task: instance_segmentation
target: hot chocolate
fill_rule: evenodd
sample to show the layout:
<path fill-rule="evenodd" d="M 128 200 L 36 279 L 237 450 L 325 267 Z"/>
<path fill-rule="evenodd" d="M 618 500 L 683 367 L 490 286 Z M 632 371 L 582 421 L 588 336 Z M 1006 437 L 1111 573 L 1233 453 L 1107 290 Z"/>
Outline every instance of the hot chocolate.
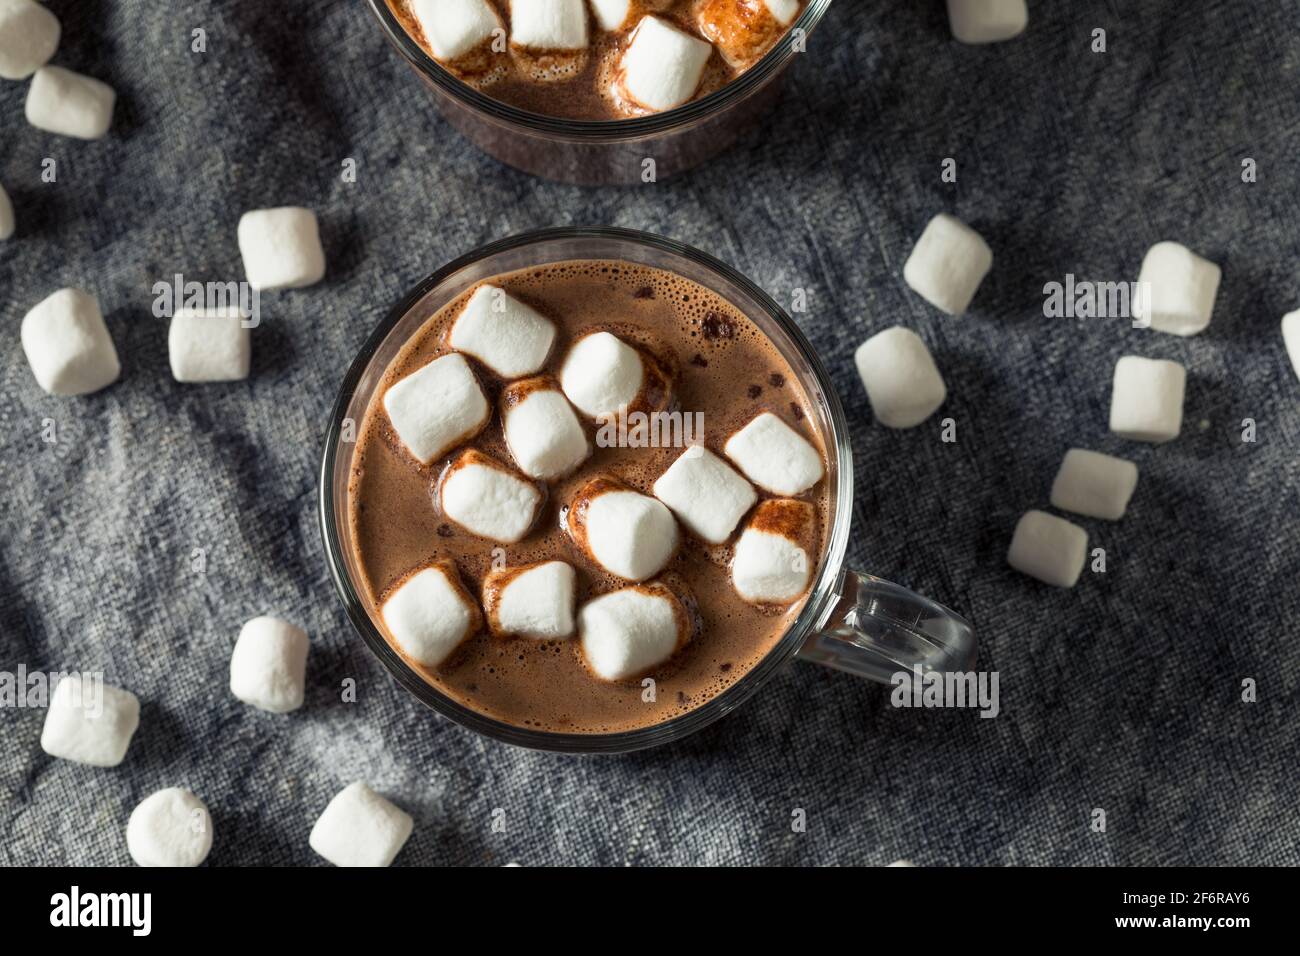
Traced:
<path fill-rule="evenodd" d="M 555 732 L 608 733 L 652 726 L 692 710 L 737 681 L 772 649 L 804 604 L 823 549 L 828 506 L 824 443 L 810 401 L 787 362 L 754 323 L 716 293 L 673 273 L 621 261 L 579 260 L 502 274 L 472 287 L 429 317 L 388 367 L 360 427 L 349 488 L 349 514 L 361 589 L 391 646 L 433 687 L 471 709 L 515 726 Z"/>

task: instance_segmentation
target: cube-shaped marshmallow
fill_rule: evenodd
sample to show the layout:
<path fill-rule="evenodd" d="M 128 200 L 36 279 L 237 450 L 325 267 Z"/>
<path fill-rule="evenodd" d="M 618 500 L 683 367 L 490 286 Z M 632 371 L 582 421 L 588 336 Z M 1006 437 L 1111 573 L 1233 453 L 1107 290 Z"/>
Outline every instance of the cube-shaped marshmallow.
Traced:
<path fill-rule="evenodd" d="M 947 0 L 950 27 L 954 37 L 960 42 L 968 44 L 986 44 L 1012 39 L 1024 31 L 1027 25 L 1028 13 L 1026 0 Z"/>
<path fill-rule="evenodd" d="M 22 320 L 20 336 L 25 354 L 38 384 L 48 393 L 58 395 L 81 395 L 99 390 L 115 381 L 120 373 L 120 365 L 114 344 L 94 295 L 75 289 L 62 289 L 46 298 L 29 311 Z"/>
<path fill-rule="evenodd" d="M 667 586 L 657 582 L 629 587 L 600 596 L 584 605 L 579 613 L 578 628 L 581 650 L 589 669 L 601 680 L 614 682 L 638 678 L 668 660 L 689 641 L 694 628 L 692 616 L 679 596 Z"/>
<path fill-rule="evenodd" d="M 258 291 L 306 287 L 319 282 L 325 274 L 325 259 L 316 215 L 312 210 L 299 207 L 281 207 L 249 211 L 242 215 L 237 228 L 238 243 L 248 282 L 252 288 Z"/>
<path fill-rule="evenodd" d="M 541 640 L 558 640 L 570 637 L 574 631 L 574 612 L 576 575 L 572 566 L 562 561 L 553 560 L 516 567 L 490 570 L 483 583 L 483 605 L 489 628 L 498 636 L 517 636 Z"/>
<path fill-rule="evenodd" d="M 1283 319 L 1281 327 L 1284 346 L 1297 376 L 1300 376 L 1300 310 L 1287 314 Z"/>
<path fill-rule="evenodd" d="M 985 240 L 974 230 L 953 216 L 939 213 L 930 220 L 904 266 L 903 276 L 907 285 L 935 307 L 951 315 L 960 315 L 966 311 L 993 262 L 993 254 Z"/>
<path fill-rule="evenodd" d="M 597 564 L 606 571 L 630 581 L 642 581 L 656 574 L 666 566 L 676 552 L 679 541 L 677 526 L 672 514 L 662 502 L 641 494 L 613 478 L 599 477 L 588 482 L 576 493 L 564 518 L 565 527 L 576 544 Z"/>
<path fill-rule="evenodd" d="M 1139 292 L 1133 304 L 1134 319 L 1149 324 L 1151 328 L 1185 337 L 1197 334 L 1205 329 L 1210 323 L 1221 278 L 1221 268 L 1176 242 L 1165 241 L 1153 245 L 1144 257 L 1138 281 Z"/>
<path fill-rule="evenodd" d="M 591 454 L 591 444 L 579 419 L 561 390 L 550 378 L 541 377 L 513 383 L 502 392 L 501 403 L 504 435 L 510 452 L 522 472 L 532 478 L 550 480 L 571 472 Z"/>
<path fill-rule="evenodd" d="M 250 317 L 239 309 L 182 309 L 177 310 L 170 323 L 168 336 L 170 368 L 176 381 L 187 383 L 223 382 L 247 379 L 251 362 L 251 336 Z"/>
<path fill-rule="evenodd" d="M 139 723 L 140 706 L 137 697 L 130 692 L 104 684 L 98 677 L 87 674 L 68 674 L 61 679 L 51 695 L 40 741 L 42 749 L 51 756 L 97 767 L 114 767 L 122 762 Z"/>
<path fill-rule="evenodd" d="M 60 22 L 54 14 L 35 0 L 0 0 L 0 78 L 11 80 L 25 79 L 46 63 L 57 49 L 61 33 Z"/>
<path fill-rule="evenodd" d="M 797 495 L 814 486 L 824 475 L 822 456 L 811 443 L 777 416 L 764 411 L 728 439 L 724 446 L 724 452 L 752 482 L 776 495 Z"/>
<path fill-rule="evenodd" d="M 555 341 L 556 329 L 550 321 L 522 302 L 495 286 L 485 284 L 475 291 L 451 327 L 447 343 L 455 350 L 472 355 L 498 376 L 511 379 L 533 374 L 543 366 Z"/>
<path fill-rule="evenodd" d="M 1051 488 L 1050 503 L 1055 508 L 1105 520 L 1117 520 L 1123 516 L 1138 481 L 1138 468 L 1134 462 L 1078 448 L 1067 451 Z"/>
<path fill-rule="evenodd" d="M 766 500 L 756 509 L 737 542 L 731 563 L 731 577 L 734 588 L 744 600 L 758 604 L 786 605 L 796 600 L 809 588 L 815 560 L 810 552 L 815 536 L 815 509 L 809 503 L 790 499 Z"/>
<path fill-rule="evenodd" d="M 1129 355 L 1120 358 L 1115 366 L 1109 425 L 1111 431 L 1124 437 L 1145 442 L 1162 443 L 1177 437 L 1181 429 L 1186 379 L 1184 366 L 1172 361 L 1150 359 Z"/>
<path fill-rule="evenodd" d="M 651 111 L 665 111 L 681 105 L 690 100 L 698 89 L 713 48 L 710 44 L 681 30 L 664 20 L 653 16 L 644 16 L 632 34 L 630 44 L 621 61 L 623 91 L 632 102 Z"/>
<path fill-rule="evenodd" d="M 865 388 L 875 417 L 887 427 L 901 429 L 916 426 L 933 414 L 946 400 L 947 388 L 925 343 L 915 332 L 900 326 L 895 326 L 876 334 L 864 342 L 855 353 L 855 363 Z"/>
<path fill-rule="evenodd" d="M 726 541 L 741 519 L 757 501 L 757 494 L 752 486 L 720 458 L 702 446 L 696 446 L 685 450 L 656 481 L 653 487 L 654 494 L 666 505 L 686 528 L 707 543 L 717 545 Z"/>
<path fill-rule="evenodd" d="M 230 659 L 230 689 L 236 698 L 259 709 L 273 713 L 285 713 L 298 709 L 304 700 L 306 662 L 309 646 L 307 633 L 292 624 L 269 616 L 262 616 L 246 622 L 241 630 Z"/>
<path fill-rule="evenodd" d="M 1023 515 L 1017 524 L 1007 556 L 1008 563 L 1015 569 L 1050 585 L 1067 588 L 1073 587 L 1081 574 L 1087 555 L 1087 534 L 1083 529 L 1061 518 L 1036 510 L 1030 510 Z"/>
<path fill-rule="evenodd" d="M 56 66 L 42 66 L 33 76 L 25 104 L 26 119 L 34 127 L 60 135 L 87 140 L 101 139 L 110 128 L 115 99 L 115 91 L 102 81 Z"/>
<path fill-rule="evenodd" d="M 560 372 L 561 387 L 572 404 L 590 419 L 617 413 L 620 408 L 632 408 L 642 394 L 646 380 L 645 364 L 640 351 L 608 332 L 600 331 L 583 336 L 573 344 L 566 356 Z"/>
<path fill-rule="evenodd" d="M 311 850 L 338 867 L 387 867 L 391 864 L 411 834 L 414 822 L 411 816 L 361 782 L 356 782 L 343 789 L 330 802 L 313 827 L 309 839 Z"/>
<path fill-rule="evenodd" d="M 631 0 L 591 0 L 592 11 L 598 24 L 602 30 L 611 31 L 621 29 L 628 20 L 631 6 Z"/>
<path fill-rule="evenodd" d="M 773 46 L 799 12 L 799 0 L 702 0 L 694 7 L 695 23 L 700 34 L 714 45 L 725 60 L 733 67 L 743 69 L 756 61 Z"/>
<path fill-rule="evenodd" d="M 172 787 L 155 792 L 138 804 L 129 817 L 126 833 L 128 850 L 133 860 L 141 867 L 197 867 L 205 860 L 212 846 L 213 836 L 210 813 L 205 803 L 186 788 Z"/>
<path fill-rule="evenodd" d="M 419 665 L 436 668 L 464 642 L 481 628 L 482 618 L 477 604 L 463 585 L 454 563 L 444 560 L 418 571 L 399 586 L 382 604 L 381 614 L 384 624 L 402 651 Z"/>
<path fill-rule="evenodd" d="M 446 517 L 472 534 L 501 543 L 515 543 L 524 537 L 535 522 L 543 502 L 543 496 L 536 485 L 520 476 L 499 461 L 473 449 L 469 449 L 461 453 L 446 470 L 440 481 L 438 491 L 439 504 Z"/>
<path fill-rule="evenodd" d="M 383 405 L 398 438 L 417 461 L 425 464 L 478 434 L 491 419 L 491 407 L 467 361 L 461 355 L 453 353 L 438 358 L 392 385 L 384 394 Z"/>
<path fill-rule="evenodd" d="M 488 41 L 501 24 L 496 14 L 486 0 L 412 0 L 412 10 L 435 58 L 444 62 L 456 60 Z"/>
<path fill-rule="evenodd" d="M 510 0 L 511 44 L 537 50 L 578 50 L 586 48 L 588 42 L 586 0 Z"/>

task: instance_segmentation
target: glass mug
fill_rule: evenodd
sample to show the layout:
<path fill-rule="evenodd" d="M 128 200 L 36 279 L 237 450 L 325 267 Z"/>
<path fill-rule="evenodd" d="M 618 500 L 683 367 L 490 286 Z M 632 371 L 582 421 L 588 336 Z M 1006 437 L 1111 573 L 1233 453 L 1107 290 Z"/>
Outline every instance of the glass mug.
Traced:
<path fill-rule="evenodd" d="M 398 682 L 428 706 L 471 730 L 515 745 L 568 753 L 617 753 L 670 743 L 702 728 L 734 709 L 796 656 L 886 684 L 900 671 L 966 671 L 974 665 L 977 644 L 971 626 L 956 612 L 889 582 L 844 567 L 853 501 L 853 458 L 846 419 L 826 372 L 793 320 L 760 288 L 718 260 L 682 244 L 650 234 L 615 228 L 561 228 L 532 232 L 496 242 L 461 257 L 424 279 L 400 302 L 370 336 L 346 374 L 330 419 L 320 473 L 319 502 L 323 539 L 331 574 L 353 626 Z M 621 259 L 673 272 L 715 291 L 747 315 L 780 350 L 809 396 L 826 449 L 830 506 L 824 548 L 803 609 L 767 655 L 721 693 L 687 713 L 652 726 L 621 732 L 596 734 L 548 732 L 511 725 L 465 707 L 425 681 L 390 647 L 362 590 L 351 539 L 347 496 L 356 432 L 390 361 L 431 315 L 474 283 L 514 270 L 573 259 Z"/>
<path fill-rule="evenodd" d="M 445 119 L 480 149 L 510 166 L 543 178 L 585 185 L 641 183 L 645 159 L 654 158 L 656 178 L 661 179 L 689 169 L 723 151 L 772 107 L 779 95 L 779 80 L 796 55 L 796 37 L 810 35 L 829 8 L 831 0 L 810 0 L 802 14 L 773 48 L 736 80 L 710 95 L 662 113 L 620 120 L 584 121 L 544 116 L 499 102 L 456 78 L 420 47 L 410 36 L 384 0 L 368 0 L 387 37 L 428 87 Z"/>

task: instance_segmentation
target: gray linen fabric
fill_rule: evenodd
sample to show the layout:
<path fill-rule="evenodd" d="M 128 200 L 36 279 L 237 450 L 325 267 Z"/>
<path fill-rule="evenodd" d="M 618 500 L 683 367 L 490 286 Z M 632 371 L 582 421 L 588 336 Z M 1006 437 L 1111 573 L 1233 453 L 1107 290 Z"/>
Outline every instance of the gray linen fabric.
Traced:
<path fill-rule="evenodd" d="M 0 712 L 0 863 L 127 864 L 126 816 L 153 789 L 184 784 L 209 802 L 216 832 L 210 864 L 315 864 L 306 835 L 328 799 L 347 782 L 365 778 L 418 820 L 400 864 L 881 864 L 903 856 L 924 864 L 1300 864 L 1295 715 L 1300 667 L 1300 386 L 1283 353 L 1278 319 L 1300 303 L 1296 157 L 1300 3 L 1033 3 L 1025 36 L 983 49 L 951 41 L 942 2 L 837 2 L 791 77 L 782 106 L 738 146 L 699 171 L 657 186 L 587 189 L 542 183 L 484 158 L 444 123 L 359 1 L 50 3 L 65 25 L 55 62 L 110 82 L 120 94 L 111 135 L 91 144 L 45 135 L 23 122 L 24 83 L 0 82 L 0 178 L 17 206 L 18 236 L 0 246 L 5 362 L 0 374 L 0 669 L 96 668 L 143 700 L 141 726 L 123 766 L 103 771 L 48 758 L 40 749 L 41 710 Z M 327 412 L 353 353 L 397 296 L 446 260 L 508 233 L 557 224 L 613 224 L 667 234 L 720 256 L 786 302 L 794 286 L 812 290 L 803 325 L 830 369 L 851 417 L 858 481 L 851 563 L 934 596 L 971 616 L 983 637 L 981 667 L 1001 673 L 1001 715 L 891 709 L 888 690 L 806 664 L 791 666 L 737 713 L 677 745 L 626 757 L 575 759 L 524 752 L 478 738 L 424 709 L 394 684 L 349 628 L 327 577 L 314 510 L 316 470 Z M 232 385 L 180 386 L 168 373 L 165 322 L 150 316 L 151 284 L 178 272 L 200 280 L 242 277 L 234 227 L 245 209 L 303 203 L 319 211 L 329 267 L 320 286 L 264 296 L 250 380 Z M 1125 455 L 1143 469 L 1132 508 L 1118 524 L 1081 519 L 1110 565 L 1063 592 L 1009 570 L 1003 556 L 1019 514 L 1043 506 L 1060 456 L 1073 445 Z M 1044 319 L 1042 285 L 1070 274 L 1097 280 L 1134 280 L 1145 249 L 1165 237 L 1183 241 L 1225 268 L 1213 325 L 1192 340 L 1134 330 L 1123 320 Z M 37 388 L 17 339 L 25 310 L 65 284 L 97 294 L 123 361 L 121 381 L 93 397 L 53 399 Z M 874 424 L 851 358 L 867 335 L 901 322 L 929 342 L 951 389 L 942 416 L 898 433 Z M 228 654 L 244 619 L 272 612 L 304 626 L 312 637 L 307 705 L 292 716 L 261 714 L 228 693 Z M 996 263 L 967 317 L 942 317 L 903 286 L 900 268 L 927 218 L 945 210 L 971 222 L 995 249 Z M 1122 441 L 1106 431 L 1112 366 L 1127 352 L 1177 359 L 1190 369 L 1184 435 L 1161 448 Z M 938 418 L 956 419 L 958 443 L 940 443 Z M 942 158 L 958 160 L 958 184 L 940 182 Z M 190 53 L 191 30 L 207 30 L 208 54 Z M 1258 183 L 1240 181 L 1242 158 L 1258 161 Z M 344 678 L 358 680 L 358 703 L 339 701 Z M 40 181 L 42 158 L 58 160 L 57 183 Z M 1088 49 L 1096 27 L 1107 29 L 1108 53 Z M 1106 833 L 1089 830 L 1092 808 L 1107 810 Z M 1258 681 L 1258 703 L 1241 701 L 1244 677 Z M 1240 441 L 1242 419 L 1258 422 L 1258 442 Z M 339 176 L 347 157 L 359 166 L 355 185 Z M 43 420 L 56 422 L 57 444 L 41 441 Z M 194 548 L 206 550 L 207 572 L 191 570 Z M 792 832 L 794 809 L 806 810 L 807 832 Z"/>

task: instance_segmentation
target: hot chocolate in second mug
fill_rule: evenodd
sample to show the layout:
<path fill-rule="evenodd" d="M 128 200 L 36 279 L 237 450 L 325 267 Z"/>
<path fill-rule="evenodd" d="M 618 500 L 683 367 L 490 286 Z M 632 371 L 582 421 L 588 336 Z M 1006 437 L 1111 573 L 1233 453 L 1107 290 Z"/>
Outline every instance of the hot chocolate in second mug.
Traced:
<path fill-rule="evenodd" d="M 973 628 L 960 615 L 935 602 L 872 575 L 845 567 L 853 500 L 853 458 L 847 421 L 827 372 L 794 322 L 770 296 L 730 267 L 695 249 L 655 235 L 614 228 L 563 228 L 534 232 L 495 242 L 449 263 L 420 282 L 374 330 L 346 374 L 329 422 L 320 474 L 319 505 L 326 556 L 339 594 L 355 629 L 398 682 L 428 706 L 473 731 L 519 746 L 569 753 L 617 753 L 665 744 L 697 731 L 736 708 L 796 657 L 887 684 L 900 672 L 970 670 L 977 654 Z M 435 688 L 392 648 L 362 581 L 349 518 L 349 488 L 357 431 L 391 362 L 428 318 L 477 283 L 518 270 L 577 260 L 617 260 L 661 270 L 683 277 L 719 295 L 752 321 L 787 362 L 807 396 L 824 447 L 828 503 L 821 550 L 804 605 L 766 655 L 719 693 L 680 715 L 656 724 L 610 733 L 566 733 L 519 726 L 479 712 Z"/>

